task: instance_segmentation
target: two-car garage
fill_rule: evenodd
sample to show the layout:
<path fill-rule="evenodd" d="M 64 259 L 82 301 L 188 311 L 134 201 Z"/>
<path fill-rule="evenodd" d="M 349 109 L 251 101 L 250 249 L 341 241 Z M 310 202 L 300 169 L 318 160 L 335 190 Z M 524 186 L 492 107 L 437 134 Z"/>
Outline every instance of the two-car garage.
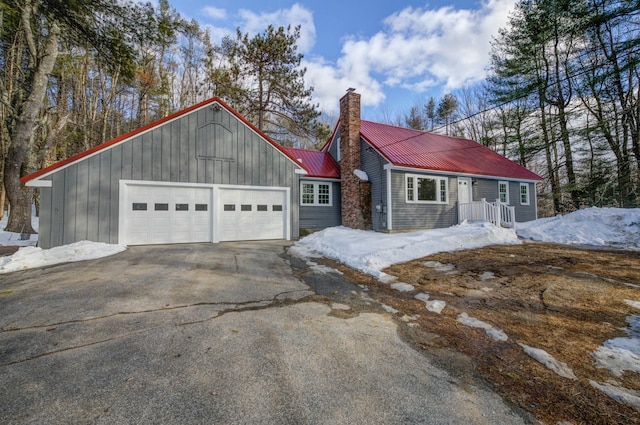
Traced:
<path fill-rule="evenodd" d="M 188 184 L 139 181 L 120 181 L 119 233 L 119 243 L 132 245 L 232 241 L 247 240 L 290 239 L 289 205 L 290 188 L 276 187 L 216 185 Z"/>

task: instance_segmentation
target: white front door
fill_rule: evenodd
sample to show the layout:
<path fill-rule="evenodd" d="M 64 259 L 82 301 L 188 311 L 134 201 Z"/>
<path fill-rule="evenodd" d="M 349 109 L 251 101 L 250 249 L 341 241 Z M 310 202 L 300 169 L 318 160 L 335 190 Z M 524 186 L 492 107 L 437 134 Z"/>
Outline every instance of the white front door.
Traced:
<path fill-rule="evenodd" d="M 472 183 L 470 178 L 466 178 L 458 177 L 458 202 L 461 204 L 472 203 Z"/>

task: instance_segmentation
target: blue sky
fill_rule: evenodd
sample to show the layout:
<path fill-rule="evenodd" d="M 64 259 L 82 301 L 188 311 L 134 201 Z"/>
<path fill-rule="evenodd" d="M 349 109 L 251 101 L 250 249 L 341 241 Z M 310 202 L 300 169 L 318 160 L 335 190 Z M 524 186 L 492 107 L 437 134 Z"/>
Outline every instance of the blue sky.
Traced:
<path fill-rule="evenodd" d="M 464 0 L 398 1 L 301 0 L 297 1 L 273 0 L 266 2 L 255 0 L 199 0 L 169 1 L 186 18 L 194 18 L 210 31 L 215 42 L 227 34 L 234 34 L 237 27 L 250 34 L 260 33 L 270 24 L 276 26 L 301 25 L 301 37 L 298 44 L 299 51 L 304 54 L 303 65 L 307 68 L 306 83 L 314 87 L 314 99 L 327 114 L 336 114 L 339 99 L 349 87 L 354 87 L 362 95 L 363 117 L 375 120 L 384 115 L 395 116 L 408 110 L 411 105 L 430 96 L 439 97 L 449 91 L 473 84 L 484 79 L 489 59 L 490 40 L 506 22 L 516 0 Z"/>

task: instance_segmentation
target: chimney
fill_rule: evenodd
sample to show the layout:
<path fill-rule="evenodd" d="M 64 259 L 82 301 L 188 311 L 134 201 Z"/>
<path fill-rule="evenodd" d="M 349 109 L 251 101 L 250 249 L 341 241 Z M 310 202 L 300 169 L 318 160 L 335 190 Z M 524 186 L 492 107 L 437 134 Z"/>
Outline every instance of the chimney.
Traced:
<path fill-rule="evenodd" d="M 354 173 L 355 169 L 360 169 L 360 131 L 361 127 L 360 106 L 360 94 L 355 93 L 354 89 L 349 89 L 346 95 L 340 99 L 340 152 L 342 225 L 356 229 L 367 230 L 371 228 L 371 195 L 370 182 L 360 180 Z"/>

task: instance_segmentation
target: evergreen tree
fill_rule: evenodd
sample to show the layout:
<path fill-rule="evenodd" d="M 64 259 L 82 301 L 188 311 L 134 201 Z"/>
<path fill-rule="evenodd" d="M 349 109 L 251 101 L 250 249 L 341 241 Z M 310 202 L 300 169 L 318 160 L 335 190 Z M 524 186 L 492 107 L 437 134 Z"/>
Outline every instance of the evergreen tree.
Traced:
<path fill-rule="evenodd" d="M 300 26 L 293 29 L 281 27 L 277 29 L 270 25 L 265 32 L 251 37 L 238 29 L 236 42 L 224 48 L 228 58 L 229 67 L 217 75 L 226 96 L 234 107 L 257 126 L 261 130 L 276 140 L 286 143 L 284 135 L 290 134 L 296 137 L 311 137 L 319 130 L 316 120 L 320 113 L 311 101 L 312 88 L 305 87 L 304 80 L 306 69 L 300 67 L 303 54 L 297 53 L 297 41 L 300 36 Z"/>

